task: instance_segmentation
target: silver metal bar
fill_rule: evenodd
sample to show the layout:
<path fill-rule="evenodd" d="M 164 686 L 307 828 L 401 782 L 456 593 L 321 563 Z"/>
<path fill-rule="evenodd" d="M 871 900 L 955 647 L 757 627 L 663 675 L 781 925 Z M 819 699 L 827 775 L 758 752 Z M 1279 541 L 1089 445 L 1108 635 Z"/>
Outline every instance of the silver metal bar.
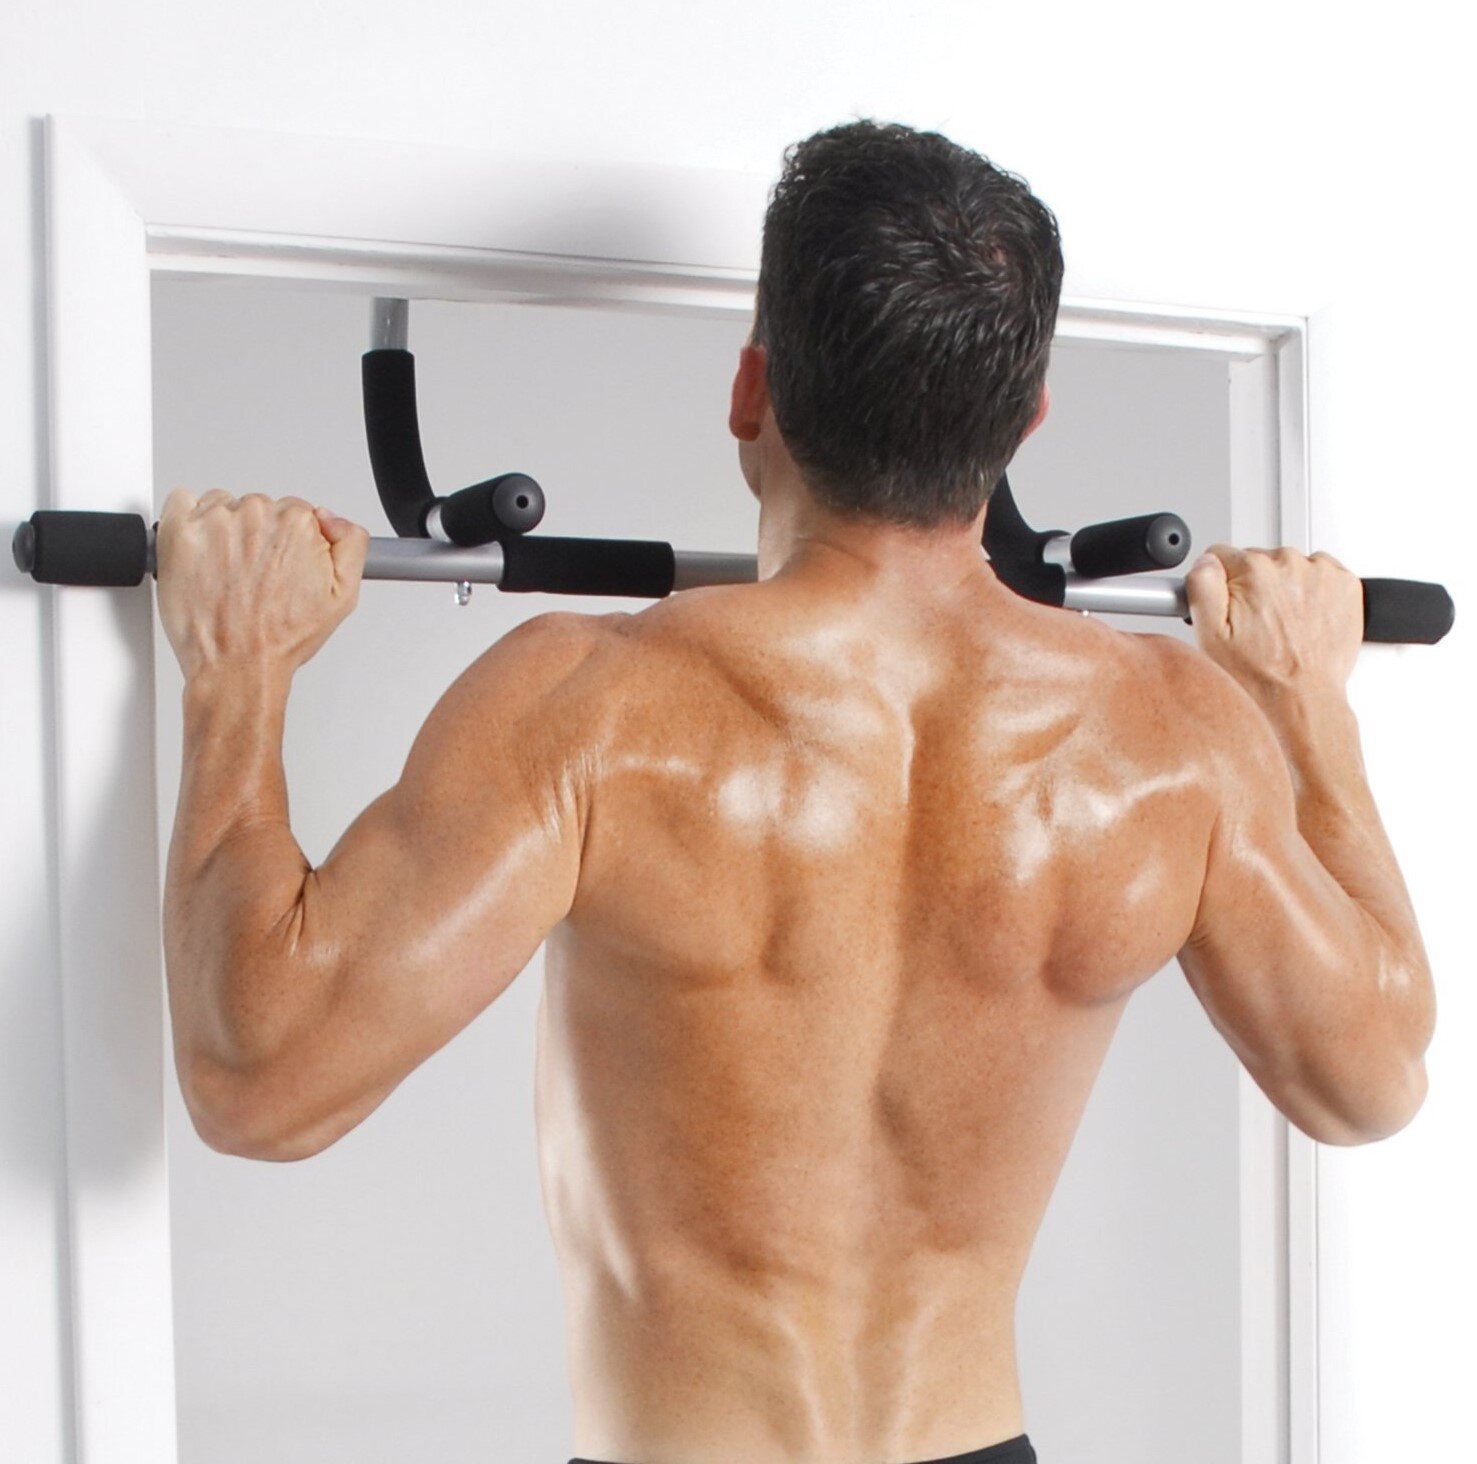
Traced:
<path fill-rule="evenodd" d="M 428 539 L 373 538 L 365 567 L 365 579 L 499 585 L 505 560 L 501 546 L 493 544 L 467 550 Z M 1087 580 L 1066 570 L 1065 608 L 1082 611 L 1185 617 L 1188 611 L 1182 580 L 1141 575 Z M 757 579 L 757 559 L 752 555 L 675 550 L 675 591 L 710 585 L 749 583 Z"/>
<path fill-rule="evenodd" d="M 364 579 L 500 585 L 505 563 L 502 547 L 496 543 L 474 548 L 461 548 L 430 539 L 372 537 L 364 574 Z M 1065 572 L 1065 607 L 1073 610 L 1110 613 L 1187 617 L 1189 612 L 1182 579 L 1141 575 L 1087 580 L 1069 570 Z M 710 585 L 750 583 L 757 579 L 757 558 L 751 555 L 676 550 L 675 591 Z M 154 574 L 154 534 L 149 533 L 148 572 Z"/>
<path fill-rule="evenodd" d="M 462 583 L 499 585 L 503 574 L 505 561 L 502 547 L 496 543 L 474 548 L 461 548 L 426 539 L 396 538 L 372 538 L 364 574 L 365 579 Z"/>
<path fill-rule="evenodd" d="M 404 350 L 408 348 L 408 299 L 378 298 L 372 300 L 371 325 L 371 349 L 391 349 Z"/>
<path fill-rule="evenodd" d="M 1041 548 L 1041 558 L 1044 563 L 1057 565 L 1069 571 L 1072 569 L 1071 533 L 1063 532 L 1046 541 Z"/>
<path fill-rule="evenodd" d="M 1167 577 L 1127 576 L 1119 578 L 1085 579 L 1069 571 L 1066 575 L 1065 607 L 1070 609 L 1113 613 L 1173 616 L 1183 619 L 1189 614 L 1183 581 Z"/>
<path fill-rule="evenodd" d="M 442 505 L 438 500 L 426 514 L 425 527 L 427 537 L 444 544 L 452 543 L 451 539 L 442 526 Z"/>
<path fill-rule="evenodd" d="M 735 584 L 757 581 L 757 556 L 751 555 L 675 550 L 674 554 L 675 562 L 674 591 L 710 585 Z"/>

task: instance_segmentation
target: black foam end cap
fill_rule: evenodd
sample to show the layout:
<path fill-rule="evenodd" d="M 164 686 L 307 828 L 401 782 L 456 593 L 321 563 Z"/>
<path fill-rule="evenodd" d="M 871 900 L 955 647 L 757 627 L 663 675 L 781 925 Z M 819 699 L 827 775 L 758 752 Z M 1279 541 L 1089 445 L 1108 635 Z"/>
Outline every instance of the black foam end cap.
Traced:
<path fill-rule="evenodd" d="M 1454 602 L 1445 587 L 1437 583 L 1392 579 L 1364 579 L 1365 642 L 1435 644 L 1448 633 L 1454 623 Z"/>
<path fill-rule="evenodd" d="M 505 535 L 526 533 L 537 526 L 543 516 L 545 497 L 539 484 L 527 475 L 514 471 L 459 491 L 440 501 L 442 529 L 453 543 L 466 547 L 485 545 Z"/>
<path fill-rule="evenodd" d="M 1176 566 L 1184 560 L 1190 548 L 1190 531 L 1180 516 L 1170 513 L 1157 513 L 1090 525 L 1078 530 L 1071 538 L 1073 569 L 1086 578 L 1111 577 Z"/>
<path fill-rule="evenodd" d="M 124 587 L 140 585 L 147 571 L 149 544 L 147 523 L 138 514 L 53 510 L 39 510 L 31 515 L 28 550 L 31 576 L 39 583 L 86 586 Z M 21 536 L 18 531 L 12 548 L 20 563 Z"/>
<path fill-rule="evenodd" d="M 32 525 L 28 519 L 18 525 L 12 537 L 12 556 L 17 569 L 26 574 L 31 574 L 34 567 L 35 545 L 35 533 Z"/>

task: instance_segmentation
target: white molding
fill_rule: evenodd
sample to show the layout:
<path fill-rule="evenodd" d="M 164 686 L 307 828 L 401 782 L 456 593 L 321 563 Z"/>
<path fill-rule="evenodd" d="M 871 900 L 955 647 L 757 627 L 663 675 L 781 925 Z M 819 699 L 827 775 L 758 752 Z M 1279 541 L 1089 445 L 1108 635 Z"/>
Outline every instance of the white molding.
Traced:
<path fill-rule="evenodd" d="M 1321 1407 L 1322 1403 L 1320 1314 L 1318 1145 L 1290 1125 L 1287 1129 L 1287 1274 L 1289 1358 L 1289 1464 L 1318 1464 L 1321 1457 Z"/>
<path fill-rule="evenodd" d="M 165 279 L 204 276 L 279 286 L 283 283 L 331 285 L 358 293 L 402 298 L 557 305 L 578 308 L 630 308 L 697 314 L 750 314 L 753 307 L 754 273 L 698 264 L 688 266 L 449 245 L 404 245 L 381 241 L 275 234 L 242 235 L 220 230 L 151 229 L 148 244 L 154 272 Z"/>
<path fill-rule="evenodd" d="M 154 272 L 169 279 L 202 275 L 247 281 L 313 283 L 402 298 L 561 305 L 582 308 L 636 308 L 699 314 L 751 314 L 757 270 L 691 263 L 686 265 L 450 245 L 398 243 L 301 234 L 250 234 L 214 228 L 158 226 L 148 230 Z M 1270 357 L 1300 328 L 1296 319 L 1282 316 L 1247 317 L 1187 308 L 1063 297 L 1054 339 L 1146 348 L 1206 351 L 1234 359 Z"/>
<path fill-rule="evenodd" d="M 68 125 L 125 191 L 148 228 L 150 253 L 161 273 L 322 282 L 415 298 L 496 299 L 748 313 L 759 262 L 759 227 L 771 180 L 752 173 L 672 167 L 594 166 L 437 145 L 211 128 L 99 118 L 67 118 Z M 1234 357 L 1268 354 L 1301 325 L 1297 316 L 1066 295 L 1061 302 L 1058 338 L 1216 352 Z"/>
<path fill-rule="evenodd" d="M 751 313 L 756 271 L 694 264 L 685 266 L 446 245 L 415 245 L 303 235 L 243 234 L 226 230 L 159 226 L 148 231 L 154 271 L 163 277 L 312 282 L 395 297 L 674 310 L 710 314 Z M 1270 357 L 1301 328 L 1297 320 L 1284 316 L 1249 317 L 1179 308 L 1063 297 L 1054 339 L 1159 349 L 1201 350 L 1236 359 Z"/>
<path fill-rule="evenodd" d="M 151 509 L 150 276 L 232 278 L 251 288 L 303 284 L 358 293 L 741 315 L 752 310 L 766 178 L 707 170 L 594 167 L 420 144 L 201 128 L 94 117 L 47 117 L 53 456 L 57 506 Z M 58 596 L 56 658 L 62 934 L 79 1464 L 142 1460 L 163 1464 L 175 1457 L 168 1244 L 168 1195 L 163 1150 L 164 1019 L 158 949 L 159 878 L 153 786 L 151 599 L 69 590 Z M 1241 542 L 1307 544 L 1306 481 L 1301 372 L 1303 322 L 1297 317 L 1068 296 L 1060 311 L 1058 339 L 1219 354 L 1230 363 L 1233 422 L 1233 524 Z M 1316 1374 L 1316 1329 L 1300 1324 L 1314 1237 L 1302 1233 L 1317 1199 L 1309 1154 L 1243 1076 L 1242 1132 L 1244 1464 L 1316 1464 L 1316 1448 L 1287 1450 L 1289 1368 L 1294 1392 Z"/>
<path fill-rule="evenodd" d="M 1313 1140 L 1286 1123 L 1286 1264 L 1288 1353 L 1289 1464 L 1318 1464 L 1321 1451 L 1320 1424 L 1321 1389 L 1320 1384 L 1318 1146 Z M 1277 542 L 1311 553 L 1308 339 L 1307 323 L 1284 342 L 1277 356 L 1278 485 Z"/>
<path fill-rule="evenodd" d="M 1243 1069 L 1240 1076 L 1243 1333 L 1243 1464 L 1318 1464 L 1318 1342 L 1316 1145 L 1280 1116 Z M 1306 394 L 1306 321 L 1295 321 L 1274 340 L 1269 354 L 1230 363 L 1232 540 L 1240 545 L 1309 547 Z"/>
<path fill-rule="evenodd" d="M 1302 331 L 1301 318 L 1287 315 L 1240 313 L 1158 303 L 1111 301 L 1064 296 L 1061 302 L 1057 339 L 1092 340 L 1149 348 L 1208 351 L 1236 360 L 1273 356 Z"/>
<path fill-rule="evenodd" d="M 1286 1159 L 1288 1124 L 1242 1067 L 1238 1075 L 1240 1130 L 1240 1241 L 1242 1316 L 1242 1464 L 1292 1464 L 1288 1454 L 1290 1426 L 1289 1377 L 1291 1371 L 1288 1314 L 1287 1258 L 1289 1250 Z M 1270 353 L 1230 363 L 1229 388 L 1231 539 L 1235 544 L 1271 547 L 1280 541 L 1278 356 Z"/>
<path fill-rule="evenodd" d="M 150 597 L 55 589 L 54 645 L 56 830 L 76 1464 L 132 1464 L 176 1457 L 168 1195 L 164 1140 L 164 1010 L 158 929 L 157 808 L 154 792 L 153 639 Z M 53 122 L 46 132 L 46 216 L 51 504 L 56 508 L 100 506 L 149 512 L 153 497 L 150 361 L 150 292 L 143 222 L 87 150 Z"/>

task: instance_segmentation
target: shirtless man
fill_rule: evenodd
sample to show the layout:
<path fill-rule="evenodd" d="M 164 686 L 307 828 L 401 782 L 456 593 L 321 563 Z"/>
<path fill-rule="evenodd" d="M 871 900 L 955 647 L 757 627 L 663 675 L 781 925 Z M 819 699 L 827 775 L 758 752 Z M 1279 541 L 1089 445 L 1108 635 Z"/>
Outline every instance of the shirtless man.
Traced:
<path fill-rule="evenodd" d="M 767 216 L 755 337 L 740 353 L 729 418 L 746 480 L 761 502 L 758 584 L 689 591 L 634 615 L 536 617 L 489 650 L 446 693 L 415 742 L 402 775 L 314 870 L 290 834 L 280 747 L 289 681 L 355 604 L 368 535 L 301 500 L 172 494 L 159 530 L 161 616 L 186 674 L 184 775 L 164 897 L 168 978 L 178 1074 L 197 1131 L 216 1150 L 265 1159 L 302 1159 L 334 1143 L 502 992 L 547 940 L 536 1090 L 544 1198 L 564 1278 L 579 1454 L 629 1464 L 871 1464 L 951 1458 L 1021 1464 L 1035 1458 L 1025 1434 L 1012 1331 L 1017 1285 L 1094 1080 L 1130 994 L 1175 956 L 1208 1014 L 1271 1101 L 1317 1141 L 1354 1145 L 1395 1133 L 1421 1106 L 1434 1009 L 1428 965 L 1408 896 L 1366 783 L 1345 684 L 1362 639 L 1359 581 L 1329 556 L 1216 547 L 1187 579 L 1199 649 L 1031 603 L 1001 585 L 980 551 L 987 489 L 1048 406 L 1044 378 L 1062 271 L 1054 220 L 1018 180 L 937 136 L 857 122 L 794 148 Z"/>

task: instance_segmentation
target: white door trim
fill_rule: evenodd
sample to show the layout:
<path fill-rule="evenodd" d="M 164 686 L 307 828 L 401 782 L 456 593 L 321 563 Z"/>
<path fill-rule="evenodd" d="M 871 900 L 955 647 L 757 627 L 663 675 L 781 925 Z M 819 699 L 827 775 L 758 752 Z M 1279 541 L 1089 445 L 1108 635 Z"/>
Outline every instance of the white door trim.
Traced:
<path fill-rule="evenodd" d="M 229 276 L 270 287 L 289 282 L 374 294 L 730 314 L 750 312 L 767 178 L 708 170 L 598 167 L 421 144 L 199 128 L 96 117 L 46 118 L 50 506 L 152 512 L 150 277 Z M 148 595 L 69 590 L 55 594 L 55 796 L 78 1464 L 165 1463 L 176 1456 L 163 1092 L 165 1016 L 160 948 L 151 605 Z M 1316 1148 L 1281 1119 L 1242 1073 L 1243 1464 L 1316 1464 Z M 1218 353 L 1229 362 L 1233 438 L 1232 519 L 1236 542 L 1308 547 L 1304 330 L 1302 317 L 1066 296 L 1058 338 Z"/>
<path fill-rule="evenodd" d="M 164 1015 L 161 979 L 154 747 L 152 606 L 148 595 L 52 591 L 55 632 L 51 649 L 56 732 L 52 758 L 61 993 L 75 1443 L 78 1462 L 116 1464 L 175 1458 L 169 1218 L 163 1111 Z M 150 289 L 144 222 L 93 153 L 53 121 L 46 135 L 47 405 L 49 424 L 49 507 L 149 510 L 152 504 Z"/>

